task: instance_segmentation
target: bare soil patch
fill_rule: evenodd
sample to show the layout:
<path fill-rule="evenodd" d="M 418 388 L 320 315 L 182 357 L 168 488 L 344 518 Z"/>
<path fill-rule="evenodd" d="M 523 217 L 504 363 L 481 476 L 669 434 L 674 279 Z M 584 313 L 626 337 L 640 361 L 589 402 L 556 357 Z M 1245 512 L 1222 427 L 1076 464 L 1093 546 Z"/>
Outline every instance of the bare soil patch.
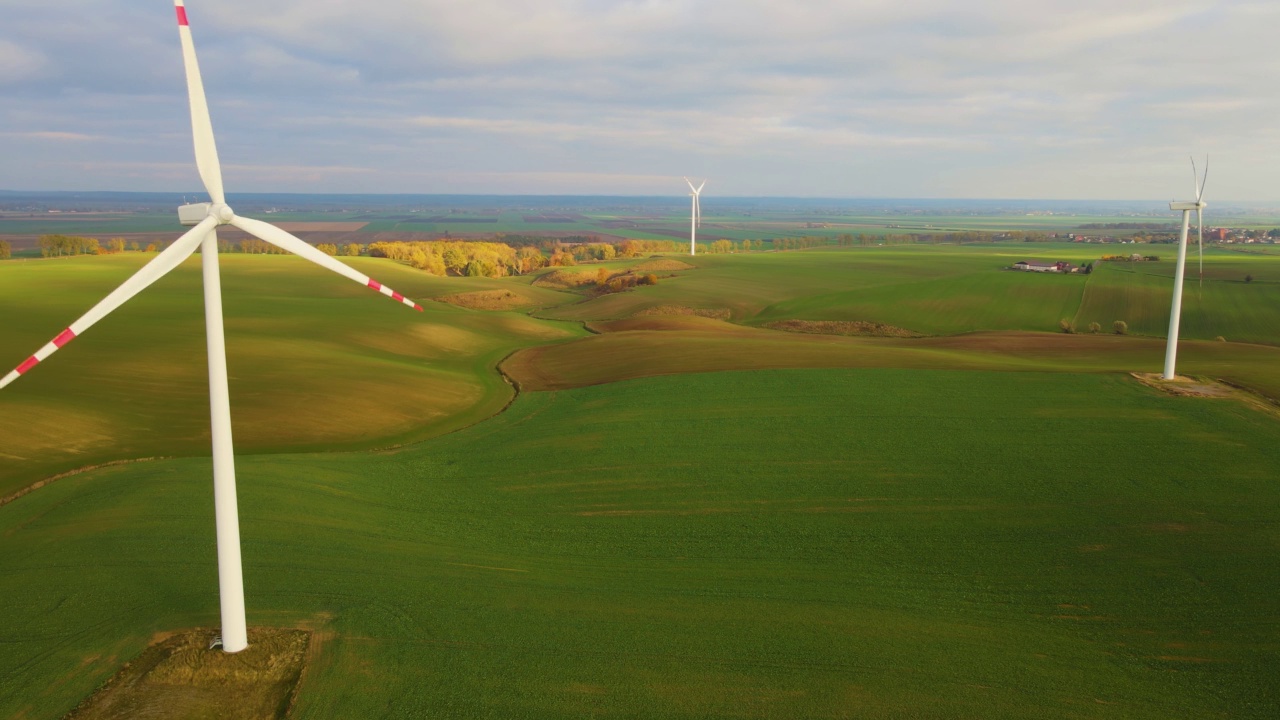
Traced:
<path fill-rule="evenodd" d="M 508 290 L 488 290 L 454 294 L 435 298 L 434 300 L 465 308 L 480 310 L 500 311 L 517 309 L 534 304 L 530 299 Z"/>
<path fill-rule="evenodd" d="M 1273 400 L 1242 387 L 1218 380 L 1177 376 L 1172 380 L 1165 380 L 1160 373 L 1143 373 L 1133 372 L 1132 376 L 1143 384 L 1174 396 L 1208 398 L 1235 399 L 1263 412 L 1280 417 L 1280 406 Z"/>
<path fill-rule="evenodd" d="M 922 334 L 906 329 L 881 323 L 861 321 L 827 321 L 785 320 L 766 324 L 765 327 L 776 330 L 801 333 L 830 335 L 908 338 L 924 336 Z"/>
<path fill-rule="evenodd" d="M 1171 380 L 1165 380 L 1161 374 L 1153 373 L 1130 373 L 1140 382 L 1148 386 L 1176 396 L 1220 398 L 1233 397 L 1237 392 L 1230 387 L 1215 381 L 1178 376 Z"/>
<path fill-rule="evenodd" d="M 218 718 L 222 720 L 273 720 L 285 717 L 292 705 L 303 669 L 311 635 L 309 631 L 293 629 L 250 628 L 248 648 L 234 655 L 208 647 L 216 632 L 210 629 L 192 630 L 165 638 L 146 649 L 89 698 L 68 714 L 64 720 L 122 720 L 136 718 L 155 720 L 176 720 L 180 718 Z"/>
<path fill-rule="evenodd" d="M 660 305 L 642 310 L 634 314 L 633 317 L 656 316 L 692 316 L 723 320 L 728 320 L 731 316 L 731 311 L 726 308 L 694 308 L 677 305 Z"/>

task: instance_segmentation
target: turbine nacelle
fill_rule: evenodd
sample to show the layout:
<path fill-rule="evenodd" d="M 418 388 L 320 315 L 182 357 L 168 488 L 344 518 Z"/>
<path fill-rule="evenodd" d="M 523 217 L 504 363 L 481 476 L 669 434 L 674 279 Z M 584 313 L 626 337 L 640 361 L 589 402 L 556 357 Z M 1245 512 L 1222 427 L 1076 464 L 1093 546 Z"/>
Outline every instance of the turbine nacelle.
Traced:
<path fill-rule="evenodd" d="M 1200 201 L 1193 202 L 1170 202 L 1170 209 L 1173 211 L 1201 211 L 1207 207 L 1207 203 Z"/>
<path fill-rule="evenodd" d="M 196 203 L 179 206 L 178 211 L 179 221 L 182 226 L 195 226 L 206 218 L 211 217 L 218 221 L 218 225 L 226 225 L 231 223 L 236 216 L 229 206 L 224 203 Z"/>
<path fill-rule="evenodd" d="M 198 224 L 206 218 L 210 216 L 213 205 L 212 203 L 193 203 L 179 206 L 177 210 L 180 224 L 183 226 L 194 226 Z"/>

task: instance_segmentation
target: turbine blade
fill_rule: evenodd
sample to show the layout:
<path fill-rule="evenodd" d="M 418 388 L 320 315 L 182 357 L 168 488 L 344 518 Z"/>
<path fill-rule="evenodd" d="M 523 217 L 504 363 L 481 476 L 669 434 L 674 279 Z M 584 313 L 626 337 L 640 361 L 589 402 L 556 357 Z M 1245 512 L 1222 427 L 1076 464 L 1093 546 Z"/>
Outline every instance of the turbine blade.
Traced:
<path fill-rule="evenodd" d="M 696 194 L 697 192 L 689 178 L 685 177 L 684 179 L 692 191 Z"/>
<path fill-rule="evenodd" d="M 268 242 L 377 291 L 418 311 L 424 310 L 420 305 L 328 255 L 289 233 L 267 223 L 249 218 L 236 216 L 231 221 L 232 225 L 264 241 Z"/>
<path fill-rule="evenodd" d="M 697 194 L 695 194 L 695 213 L 697 226 L 700 227 L 702 218 L 700 206 L 700 196 Z"/>
<path fill-rule="evenodd" d="M 6 376 L 0 380 L 0 388 L 5 387 L 71 341 L 85 332 L 90 327 L 173 269 L 194 252 L 208 232 L 217 226 L 217 220 L 211 216 L 192 228 L 61 333 Z"/>
<path fill-rule="evenodd" d="M 1190 158 L 1193 171 L 1193 188 L 1194 194 L 1198 201 L 1200 194 L 1200 178 L 1193 156 Z"/>
<path fill-rule="evenodd" d="M 1203 281 L 1203 213 L 1201 209 L 1197 208 L 1197 216 L 1199 229 L 1198 234 L 1199 271 L 1199 283 L 1202 289 Z"/>
<path fill-rule="evenodd" d="M 198 170 L 209 196 L 214 203 L 225 203 L 221 170 L 204 89 L 183 0 L 174 0 L 178 23 L 188 89 L 196 162 Z"/>
<path fill-rule="evenodd" d="M 1196 200 L 1200 202 L 1204 192 L 1205 187 L 1207 183 L 1207 176 L 1209 168 L 1209 159 L 1206 154 L 1206 166 L 1204 175 L 1200 181 L 1199 190 Z"/>
<path fill-rule="evenodd" d="M 704 178 L 704 180 L 698 187 L 695 192 L 699 194 L 705 186 L 706 181 Z"/>

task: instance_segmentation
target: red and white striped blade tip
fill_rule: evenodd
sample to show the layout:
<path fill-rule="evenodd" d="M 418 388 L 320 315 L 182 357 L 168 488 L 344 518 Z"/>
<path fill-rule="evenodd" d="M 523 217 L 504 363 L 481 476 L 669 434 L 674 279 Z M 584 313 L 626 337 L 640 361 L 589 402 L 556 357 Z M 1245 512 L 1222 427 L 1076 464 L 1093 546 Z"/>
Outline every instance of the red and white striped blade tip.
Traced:
<path fill-rule="evenodd" d="M 0 380 L 1 389 L 28 372 L 45 359 L 77 337 L 69 327 L 63 331 L 56 337 L 18 366 L 10 373 Z"/>
<path fill-rule="evenodd" d="M 401 303 L 418 311 L 424 311 L 421 306 L 399 293 L 394 291 L 371 278 L 367 282 L 368 287 Z"/>

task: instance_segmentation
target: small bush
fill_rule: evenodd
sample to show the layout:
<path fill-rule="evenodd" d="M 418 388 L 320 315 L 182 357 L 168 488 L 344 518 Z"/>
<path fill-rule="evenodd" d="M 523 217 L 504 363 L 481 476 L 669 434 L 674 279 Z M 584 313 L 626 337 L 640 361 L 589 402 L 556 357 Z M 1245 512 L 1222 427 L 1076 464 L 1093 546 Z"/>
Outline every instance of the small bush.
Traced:
<path fill-rule="evenodd" d="M 1216 339 L 1215 340 L 1219 342 L 1226 342 L 1225 338 L 1222 336 L 1218 336 L 1214 338 Z"/>
<path fill-rule="evenodd" d="M 1101 327 L 1100 323 L 1096 322 L 1091 322 L 1089 325 L 1089 332 L 1095 334 L 1099 333 L 1101 331 Z"/>
<path fill-rule="evenodd" d="M 1245 284 L 1246 283 L 1250 283 L 1254 280 L 1251 274 L 1247 274 L 1244 279 Z"/>
<path fill-rule="evenodd" d="M 1059 328 L 1061 332 L 1068 334 L 1073 334 L 1075 330 L 1070 320 L 1065 318 L 1059 321 Z"/>
<path fill-rule="evenodd" d="M 1113 324 L 1115 334 L 1120 335 L 1126 335 L 1128 331 L 1128 326 L 1126 322 L 1122 320 L 1116 320 Z"/>

